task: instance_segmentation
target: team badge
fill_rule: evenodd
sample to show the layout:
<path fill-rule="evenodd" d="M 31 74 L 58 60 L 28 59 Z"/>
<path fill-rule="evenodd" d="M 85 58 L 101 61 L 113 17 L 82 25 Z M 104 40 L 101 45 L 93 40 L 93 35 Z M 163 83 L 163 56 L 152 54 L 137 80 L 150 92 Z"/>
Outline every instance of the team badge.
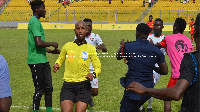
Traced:
<path fill-rule="evenodd" d="M 88 56 L 89 53 L 85 52 L 82 52 L 82 56 L 83 60 L 87 60 Z"/>
<path fill-rule="evenodd" d="M 90 39 L 92 42 L 94 38 L 91 37 Z"/>

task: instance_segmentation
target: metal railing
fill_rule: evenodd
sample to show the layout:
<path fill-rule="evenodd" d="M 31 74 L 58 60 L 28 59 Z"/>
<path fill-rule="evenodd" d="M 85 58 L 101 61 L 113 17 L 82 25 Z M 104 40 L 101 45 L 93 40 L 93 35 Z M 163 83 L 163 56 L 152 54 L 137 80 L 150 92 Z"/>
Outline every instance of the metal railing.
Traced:
<path fill-rule="evenodd" d="M 66 10 L 56 9 L 54 10 L 47 10 L 46 13 L 46 18 L 41 18 L 41 21 L 77 21 L 82 20 L 85 18 L 90 18 L 94 21 L 105 21 L 124 22 L 146 22 L 148 21 L 148 17 L 150 14 L 153 15 L 154 19 L 159 18 L 160 18 L 165 22 L 174 22 L 177 17 L 181 17 L 187 21 L 188 22 L 192 19 L 190 18 L 195 18 L 198 13 L 200 13 L 200 10 L 195 11 L 183 10 L 151 10 L 147 13 L 145 15 L 144 10 L 104 10 L 88 9 Z M 29 21 L 29 20 L 32 16 L 32 10 L 4 10 L 4 11 L 0 16 L 0 21 Z"/>

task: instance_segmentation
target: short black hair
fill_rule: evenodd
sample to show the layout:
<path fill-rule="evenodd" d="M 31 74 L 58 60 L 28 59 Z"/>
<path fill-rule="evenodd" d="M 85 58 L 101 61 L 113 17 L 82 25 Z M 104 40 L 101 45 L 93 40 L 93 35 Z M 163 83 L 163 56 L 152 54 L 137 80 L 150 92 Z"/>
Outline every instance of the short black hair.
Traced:
<path fill-rule="evenodd" d="M 155 18 L 157 19 L 153 22 L 158 21 L 160 21 L 163 25 L 163 21 L 159 18 Z"/>
<path fill-rule="evenodd" d="M 148 25 L 144 23 L 141 23 L 137 25 L 136 30 L 141 33 L 143 34 L 147 34 L 148 35 L 152 30 Z"/>
<path fill-rule="evenodd" d="M 34 13 L 35 11 L 35 10 L 43 5 L 44 5 L 44 1 L 40 0 L 35 0 L 31 2 L 30 1 L 31 8 L 33 11 Z"/>
<path fill-rule="evenodd" d="M 92 20 L 87 18 L 86 18 L 82 21 L 87 22 L 91 22 L 92 24 Z"/>
<path fill-rule="evenodd" d="M 149 17 L 153 17 L 151 14 Z"/>
<path fill-rule="evenodd" d="M 180 18 L 176 18 L 175 23 L 176 26 L 177 24 L 178 30 L 180 33 L 183 33 L 186 27 L 186 21 L 184 19 Z"/>

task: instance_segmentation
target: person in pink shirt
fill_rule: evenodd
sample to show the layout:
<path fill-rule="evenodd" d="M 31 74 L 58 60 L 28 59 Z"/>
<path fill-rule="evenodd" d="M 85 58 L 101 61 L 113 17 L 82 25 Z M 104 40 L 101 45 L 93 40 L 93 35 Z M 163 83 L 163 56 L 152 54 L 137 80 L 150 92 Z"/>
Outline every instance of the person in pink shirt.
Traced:
<path fill-rule="evenodd" d="M 183 35 L 183 33 L 186 27 L 186 22 L 185 20 L 181 18 L 177 18 L 173 26 L 173 35 L 165 36 L 165 39 L 159 43 L 158 42 L 157 46 L 161 46 L 167 49 L 166 50 L 166 51 L 170 59 L 171 66 L 172 72 L 171 77 L 167 86 L 167 88 L 174 87 L 180 75 L 179 69 L 180 69 L 181 60 L 182 60 L 184 52 L 185 53 L 190 52 L 194 49 L 193 48 L 192 44 L 190 40 L 187 36 Z M 164 104 L 164 112 L 171 112 L 171 101 L 165 101 Z"/>

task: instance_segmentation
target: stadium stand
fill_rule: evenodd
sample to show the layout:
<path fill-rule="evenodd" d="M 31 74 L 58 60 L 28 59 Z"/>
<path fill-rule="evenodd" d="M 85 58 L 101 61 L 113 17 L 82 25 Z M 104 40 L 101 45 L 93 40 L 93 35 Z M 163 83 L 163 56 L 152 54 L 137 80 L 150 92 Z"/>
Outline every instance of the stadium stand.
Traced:
<path fill-rule="evenodd" d="M 181 1 L 176 1 L 174 0 L 173 2 L 167 1 L 163 1 L 159 0 L 153 7 L 149 13 L 147 14 L 149 15 L 153 14 L 154 19 L 159 18 L 160 18 L 165 22 L 174 22 L 177 17 L 181 17 L 186 20 L 188 20 L 187 22 L 189 23 L 191 19 L 191 18 L 195 18 L 198 13 L 200 12 L 199 9 L 200 11 L 199 5 L 200 7 L 200 3 L 199 1 L 195 1 L 197 2 L 195 3 L 190 2 L 185 4 L 181 3 L 179 2 Z M 143 21 L 146 22 L 147 22 L 149 18 L 146 16 Z"/>
<path fill-rule="evenodd" d="M 41 21 L 76 21 L 81 20 L 84 18 L 91 18 L 95 21 L 125 21 L 132 22 L 138 19 L 142 13 L 147 7 L 143 7 L 142 0 L 130 1 L 124 2 L 124 4 L 121 4 L 121 2 L 114 0 L 112 2 L 112 4 L 108 4 L 108 1 L 101 1 L 103 0 L 91 2 L 91 1 L 74 2 L 68 6 L 67 6 L 66 10 L 61 3 L 57 3 L 57 0 L 45 0 L 46 12 L 47 12 L 46 17 L 45 19 L 41 19 Z M 12 0 L 3 12 L 1 13 L 0 18 L 1 21 L 12 21 L 28 21 L 32 15 L 32 13 L 29 4 L 26 0 Z"/>
<path fill-rule="evenodd" d="M 196 17 L 196 15 L 200 9 L 199 6 L 200 6 L 200 2 L 196 0 L 196 3 L 189 2 L 189 3 L 184 4 L 179 1 L 175 1 L 171 2 L 168 0 L 158 0 L 158 1 L 152 8 L 148 8 L 148 0 L 146 0 L 146 4 L 144 8 L 143 5 L 143 0 L 134 0 L 136 1 L 130 0 L 124 1 L 123 5 L 120 0 L 112 0 L 111 4 L 109 4 L 107 0 L 98 0 L 100 1 L 94 0 L 96 1 L 91 2 L 91 0 L 85 0 L 81 2 L 80 1 L 80 0 L 77 2 L 75 1 L 65 8 L 64 7 L 61 3 L 57 3 L 57 0 L 45 0 L 46 12 L 46 18 L 41 18 L 41 21 L 77 21 L 82 20 L 85 18 L 90 18 L 94 21 L 102 21 L 135 22 L 135 21 L 140 22 L 146 22 L 148 21 L 148 17 L 151 13 L 152 14 L 154 18 L 160 18 L 165 22 L 174 22 L 175 18 L 180 17 L 190 21 L 191 19 Z M 0 21 L 27 21 L 31 18 L 32 14 L 32 12 L 29 4 L 27 0 L 12 0 L 4 10 L 0 12 Z M 146 14 L 143 13 L 145 12 Z"/>

